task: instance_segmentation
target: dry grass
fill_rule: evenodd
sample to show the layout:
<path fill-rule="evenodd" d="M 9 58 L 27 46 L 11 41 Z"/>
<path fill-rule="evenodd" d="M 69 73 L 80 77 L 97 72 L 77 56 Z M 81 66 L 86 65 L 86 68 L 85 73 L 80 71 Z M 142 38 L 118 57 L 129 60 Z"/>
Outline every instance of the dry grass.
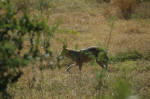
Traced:
<path fill-rule="evenodd" d="M 84 74 L 78 74 L 79 72 L 77 71 L 72 74 L 65 73 L 63 69 L 61 70 L 55 70 L 53 71 L 49 70 L 45 70 L 41 72 L 37 70 L 35 72 L 36 76 L 36 80 L 34 83 L 32 80 L 32 75 L 33 75 L 31 71 L 25 72 L 25 76 L 23 76 L 18 84 L 18 85 L 22 85 L 17 87 L 18 90 L 14 89 L 18 92 L 15 94 L 15 98 L 22 99 L 33 99 L 31 98 L 38 99 L 42 99 L 53 98 L 57 99 L 57 98 L 61 97 L 61 99 L 67 99 L 65 98 L 72 99 L 72 98 L 75 99 L 80 97 L 85 97 L 85 98 L 90 96 L 94 93 L 94 89 L 92 89 L 94 79 L 92 71 L 91 72 L 85 71 L 84 70 Z M 91 79 L 90 81 L 88 80 Z M 21 94 L 23 95 L 18 95 Z M 33 86 L 32 84 L 33 82 Z M 24 82 L 21 82 L 22 81 Z"/>
<path fill-rule="evenodd" d="M 150 16 L 150 2 L 144 2 L 140 4 L 139 5 L 136 10 L 135 12 L 135 16 L 134 17 L 146 19 L 147 17 L 149 20 Z"/>
<path fill-rule="evenodd" d="M 56 37 L 60 39 L 62 39 L 62 41 L 66 40 L 69 48 L 75 49 L 75 46 L 78 46 L 79 49 L 85 48 L 91 46 L 97 46 L 106 47 L 106 43 L 108 36 L 109 31 L 110 33 L 110 28 L 109 23 L 101 14 L 97 14 L 97 16 L 91 16 L 87 13 L 85 13 L 75 12 L 71 14 L 69 13 L 57 14 L 52 16 L 53 19 L 54 17 L 54 20 L 58 20 L 56 19 L 61 16 L 62 19 L 64 23 L 63 24 L 62 23 L 60 28 L 67 30 L 68 30 L 68 32 L 56 34 Z M 128 21 L 122 20 L 116 20 L 115 23 L 112 35 L 111 41 L 110 48 L 109 52 L 112 54 L 122 51 L 125 51 L 131 49 L 135 50 L 136 49 L 142 52 L 143 52 L 150 49 L 150 47 L 146 45 L 150 42 L 149 36 L 150 38 L 149 20 L 132 20 Z M 52 47 L 57 53 L 61 50 L 62 42 L 61 42 L 54 39 L 52 41 L 54 47 Z M 69 32 L 70 30 L 73 30 L 77 32 L 76 34 L 73 34 Z"/>
<path fill-rule="evenodd" d="M 67 73 L 64 68 L 60 69 L 55 69 L 53 70 L 47 69 L 40 71 L 38 67 L 40 67 L 38 63 L 35 64 L 34 69 L 30 68 L 33 66 L 31 66 L 24 68 L 24 75 L 20 78 L 18 83 L 9 86 L 8 91 L 13 94 L 15 99 L 80 99 L 78 98 L 85 99 L 91 99 L 96 98 L 99 92 L 104 92 L 104 94 L 109 95 L 113 93 L 112 90 L 113 83 L 118 76 L 127 76 L 128 80 L 133 81 L 133 86 L 134 94 L 145 97 L 140 99 L 149 99 L 150 87 L 149 83 L 150 79 L 150 63 L 146 61 L 131 61 L 120 63 L 114 64 L 109 66 L 109 70 L 107 74 L 108 76 L 104 78 L 105 82 L 103 86 L 102 91 L 98 91 L 95 89 L 95 85 L 97 73 L 102 71 L 100 67 L 97 67 L 90 64 L 84 64 L 82 73 L 80 73 L 77 67 L 71 69 L 72 74 Z M 61 21 L 61 24 L 59 30 L 51 40 L 51 46 L 53 53 L 54 59 L 60 53 L 63 44 L 62 41 L 66 41 L 68 45 L 68 48 L 75 49 L 79 49 L 86 48 L 90 46 L 97 46 L 105 48 L 107 39 L 111 28 L 108 21 L 109 17 L 106 19 L 101 12 L 103 12 L 104 8 L 95 6 L 97 7 L 90 6 L 92 10 L 87 10 L 89 6 L 82 4 L 82 1 L 78 2 L 85 6 L 82 6 L 81 12 L 78 7 L 72 8 L 71 4 L 65 7 L 65 5 L 71 2 L 66 0 L 65 0 L 64 4 L 60 2 L 61 7 L 56 7 L 55 11 L 51 15 L 49 22 L 49 24 L 54 24 L 57 20 Z M 110 46 L 108 51 L 109 55 L 124 51 L 133 50 L 137 50 L 143 53 L 150 50 L 150 46 L 148 46 L 150 41 L 150 19 L 142 19 L 136 20 L 132 19 L 127 21 L 118 19 L 114 21 L 114 26 L 112 34 Z M 35 75 L 35 80 L 33 80 L 33 75 Z M 74 6 L 76 5 L 70 3 Z M 101 11 L 98 10 L 101 9 Z"/>
<path fill-rule="evenodd" d="M 136 8 L 136 3 L 137 5 L 136 0 L 115 0 L 115 3 L 114 1 L 115 6 L 119 8 L 120 12 L 122 17 L 126 19 L 129 19 L 135 10 Z"/>
<path fill-rule="evenodd" d="M 77 67 L 72 68 L 71 73 L 72 74 L 66 73 L 63 67 L 61 70 L 57 69 L 53 70 L 47 69 L 40 71 L 38 68 L 34 69 L 34 73 L 30 67 L 24 69 L 24 74 L 19 80 L 19 82 L 13 85 L 9 86 L 9 92 L 13 94 L 15 99 L 60 99 L 58 98 L 65 99 L 78 99 L 80 98 L 85 99 L 89 99 L 94 98 L 98 99 L 100 98 L 96 98 L 98 94 L 102 92 L 105 95 L 109 95 L 113 93 L 113 89 L 115 80 L 120 77 L 125 77 L 133 83 L 132 88 L 134 92 L 133 93 L 141 97 L 146 97 L 140 99 L 148 99 L 148 95 L 150 90 L 149 81 L 150 79 L 149 74 L 150 76 L 150 71 L 149 62 L 145 62 L 141 61 L 134 62 L 136 61 L 127 61 L 129 62 L 125 62 L 112 65 L 109 68 L 109 72 L 108 72 L 103 80 L 99 79 L 102 80 L 102 85 L 99 86 L 101 90 L 96 90 L 95 87 L 99 81 L 98 79 L 97 81 L 97 73 L 101 73 L 102 69 L 98 66 L 90 66 L 90 64 L 84 65 L 82 73 L 80 73 Z M 35 80 L 32 79 L 33 76 L 33 72 L 35 76 Z M 36 68 L 39 65 L 35 65 Z"/>

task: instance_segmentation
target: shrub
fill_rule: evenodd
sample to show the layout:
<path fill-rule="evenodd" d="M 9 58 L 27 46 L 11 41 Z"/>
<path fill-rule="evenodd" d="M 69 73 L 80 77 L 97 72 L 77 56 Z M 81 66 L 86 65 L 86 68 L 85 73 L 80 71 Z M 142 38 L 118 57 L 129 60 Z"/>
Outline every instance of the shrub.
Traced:
<path fill-rule="evenodd" d="M 136 1 L 137 0 L 115 0 L 114 5 L 120 9 L 121 16 L 126 19 L 129 19 L 134 12 L 137 4 Z"/>
<path fill-rule="evenodd" d="M 7 85 L 10 83 L 16 82 L 20 77 L 22 74 L 21 70 L 19 70 L 21 67 L 27 65 L 31 60 L 36 58 L 42 56 L 42 54 L 39 49 L 41 47 L 43 47 L 44 52 L 44 56 L 46 54 L 51 54 L 50 48 L 50 44 L 49 40 L 52 35 L 55 31 L 57 27 L 57 26 L 52 27 L 54 28 L 49 28 L 49 26 L 47 24 L 47 20 L 42 20 L 38 18 L 32 18 L 24 8 L 24 11 L 20 14 L 20 9 L 15 8 L 11 1 L 12 0 L 5 0 L 0 2 L 0 12 L 4 12 L 0 14 L 0 61 L 0 95 L 1 93 L 3 99 L 7 99 L 10 98 L 6 90 L 7 89 Z M 26 40 L 25 37 L 27 37 L 28 35 L 29 39 L 30 46 L 28 49 L 28 51 L 24 51 L 24 44 Z M 18 14 L 19 16 L 19 17 L 17 16 Z"/>

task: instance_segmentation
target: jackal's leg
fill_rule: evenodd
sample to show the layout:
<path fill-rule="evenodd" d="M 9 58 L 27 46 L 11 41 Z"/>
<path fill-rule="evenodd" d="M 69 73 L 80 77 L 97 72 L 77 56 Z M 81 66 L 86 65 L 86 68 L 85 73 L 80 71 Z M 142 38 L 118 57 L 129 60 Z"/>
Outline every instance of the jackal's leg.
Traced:
<path fill-rule="evenodd" d="M 70 69 L 74 66 L 76 65 L 74 64 L 69 64 L 69 65 L 66 70 L 68 73 Z"/>
<path fill-rule="evenodd" d="M 103 68 L 107 70 L 107 64 L 101 62 L 96 59 L 96 62 Z"/>
<path fill-rule="evenodd" d="M 82 68 L 82 63 L 78 64 L 79 65 L 79 69 L 81 72 Z"/>

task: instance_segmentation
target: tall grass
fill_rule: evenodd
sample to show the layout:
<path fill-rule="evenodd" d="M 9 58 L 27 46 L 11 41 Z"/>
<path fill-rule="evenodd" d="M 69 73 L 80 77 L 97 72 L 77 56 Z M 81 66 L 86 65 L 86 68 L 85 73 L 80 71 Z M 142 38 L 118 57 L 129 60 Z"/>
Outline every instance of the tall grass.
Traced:
<path fill-rule="evenodd" d="M 114 84 L 114 86 L 112 98 L 115 99 L 127 99 L 131 94 L 131 87 L 130 83 L 126 80 L 121 78 L 121 79 L 116 80 Z"/>
<path fill-rule="evenodd" d="M 132 96 L 133 91 L 132 86 L 133 82 L 132 84 L 130 80 L 129 81 L 127 77 L 123 77 L 127 75 L 121 74 L 120 73 L 119 77 L 113 78 L 114 79 L 110 82 L 106 81 L 108 80 L 107 76 L 108 78 L 108 73 L 103 71 L 102 72 L 102 73 L 97 74 L 97 79 L 98 77 L 97 82 L 98 82 L 96 88 L 100 89 L 98 90 L 98 94 L 96 95 L 95 99 L 127 99 L 131 96 Z"/>

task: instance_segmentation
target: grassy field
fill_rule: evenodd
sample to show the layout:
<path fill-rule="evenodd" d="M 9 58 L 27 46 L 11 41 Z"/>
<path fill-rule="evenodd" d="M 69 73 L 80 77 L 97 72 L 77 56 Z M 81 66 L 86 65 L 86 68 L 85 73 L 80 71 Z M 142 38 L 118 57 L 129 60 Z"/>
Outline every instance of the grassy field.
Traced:
<path fill-rule="evenodd" d="M 150 95 L 150 61 L 142 59 L 134 61 L 117 62 L 113 64 L 109 64 L 109 68 L 108 71 L 105 71 L 95 63 L 84 64 L 82 72 L 79 72 L 77 67 L 71 68 L 71 75 L 65 71 L 66 65 L 69 61 L 68 59 L 64 59 L 61 70 L 57 68 L 52 71 L 46 64 L 46 67 L 42 69 L 38 69 L 45 64 L 37 62 L 23 69 L 24 74 L 17 83 L 8 86 L 8 90 L 14 97 L 14 99 L 149 99 Z M 118 17 L 112 18 L 113 14 L 116 13 L 113 4 L 107 3 L 98 4 L 95 0 L 72 0 L 74 1 L 66 0 L 53 0 L 46 6 L 52 6 L 46 10 L 42 10 L 45 15 L 50 15 L 49 24 L 52 25 L 59 21 L 60 26 L 57 32 L 51 40 L 51 49 L 53 52 L 53 58 L 47 61 L 53 62 L 54 68 L 56 63 L 56 57 L 60 54 L 63 45 L 63 41 L 67 42 L 68 48 L 73 49 L 81 49 L 86 48 L 90 46 L 98 46 L 102 48 L 106 48 L 109 34 L 112 29 L 112 33 L 108 49 L 108 56 L 114 55 L 120 52 L 129 51 L 138 51 L 144 55 L 148 54 L 150 50 L 149 42 L 150 44 L 150 18 L 140 18 L 134 17 L 128 20 L 125 20 Z M 39 12 L 35 10 L 32 10 L 34 14 Z M 38 5 L 34 5 L 33 7 L 38 7 Z"/>

